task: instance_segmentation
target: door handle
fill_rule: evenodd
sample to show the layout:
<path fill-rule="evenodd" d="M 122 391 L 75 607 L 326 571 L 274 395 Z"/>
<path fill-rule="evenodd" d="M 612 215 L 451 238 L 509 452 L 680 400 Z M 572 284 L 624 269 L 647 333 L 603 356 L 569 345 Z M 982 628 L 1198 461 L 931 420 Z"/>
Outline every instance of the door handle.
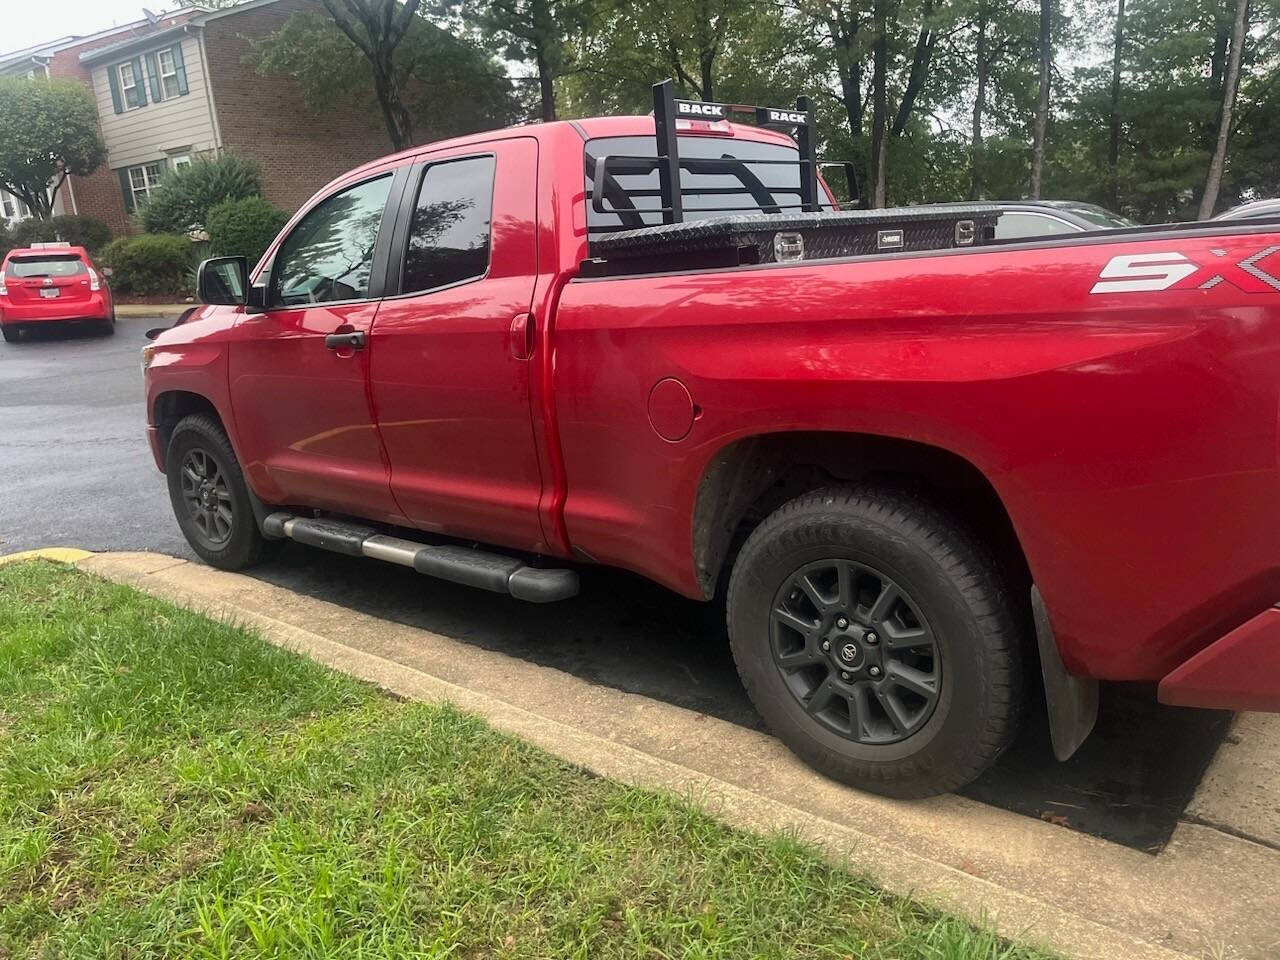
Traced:
<path fill-rule="evenodd" d="M 532 315 L 526 312 L 517 315 L 512 319 L 509 330 L 509 344 L 511 355 L 518 360 L 529 360 L 534 350 L 536 341 L 536 324 Z"/>
<path fill-rule="evenodd" d="M 362 331 L 353 331 L 351 332 L 339 332 L 326 335 L 325 340 L 325 345 L 328 349 L 335 350 L 346 348 L 358 350 L 364 348 L 366 343 L 366 334 Z"/>

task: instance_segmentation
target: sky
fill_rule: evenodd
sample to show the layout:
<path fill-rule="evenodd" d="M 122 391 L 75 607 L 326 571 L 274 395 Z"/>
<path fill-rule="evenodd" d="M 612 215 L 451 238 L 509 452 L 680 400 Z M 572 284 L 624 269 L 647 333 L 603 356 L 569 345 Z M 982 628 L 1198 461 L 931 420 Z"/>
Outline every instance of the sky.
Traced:
<path fill-rule="evenodd" d="M 115 26 L 142 19 L 144 6 L 156 14 L 177 7 L 175 0 L 59 0 L 51 4 L 34 0 L 0 0 L 0 53 L 23 49 L 70 34 L 85 35 Z"/>

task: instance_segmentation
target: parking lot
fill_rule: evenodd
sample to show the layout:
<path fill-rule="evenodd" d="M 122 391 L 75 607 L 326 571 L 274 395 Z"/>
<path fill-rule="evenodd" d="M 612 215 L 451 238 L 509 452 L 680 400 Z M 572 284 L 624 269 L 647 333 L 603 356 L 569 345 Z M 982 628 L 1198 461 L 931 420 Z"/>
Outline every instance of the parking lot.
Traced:
<path fill-rule="evenodd" d="M 300 593 L 567 672 L 590 682 L 659 699 L 750 728 L 761 724 L 740 686 L 717 610 L 682 599 L 627 573 L 585 570 L 581 597 L 544 608 L 428 579 L 402 568 L 323 553 L 291 544 L 277 561 L 254 571 L 255 576 Z M 80 546 L 93 551 L 144 550 L 192 558 L 171 514 L 164 479 L 155 469 L 145 443 L 141 369 L 138 357 L 146 328 L 164 323 L 154 319 L 122 319 L 115 338 L 72 332 L 38 336 L 0 351 L 0 553 L 56 545 Z M 966 792 L 974 799 L 1151 852 L 1159 851 L 1176 825 L 1229 726 L 1229 715 L 1158 707 L 1146 691 L 1106 690 L 1098 730 L 1076 757 L 1061 766 L 1052 760 L 1040 704 L 1030 704 L 1026 733 L 995 769 Z"/>

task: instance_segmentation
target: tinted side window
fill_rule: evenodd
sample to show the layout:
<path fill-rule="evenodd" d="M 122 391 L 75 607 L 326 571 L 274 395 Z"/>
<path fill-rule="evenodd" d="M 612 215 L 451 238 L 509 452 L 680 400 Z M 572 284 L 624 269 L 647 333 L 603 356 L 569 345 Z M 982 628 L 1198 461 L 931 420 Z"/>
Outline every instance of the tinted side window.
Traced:
<path fill-rule="evenodd" d="M 347 189 L 324 200 L 309 212 L 284 241 L 275 259 L 272 281 L 274 292 L 272 304 L 286 306 L 362 299 L 368 296 L 372 262 L 383 211 L 392 183 L 391 173 Z"/>
<path fill-rule="evenodd" d="M 436 163 L 427 168 L 420 187 L 408 238 L 402 288 L 403 293 L 419 292 L 483 276 L 488 269 L 493 185 L 495 165 L 494 157 L 479 157 Z"/>

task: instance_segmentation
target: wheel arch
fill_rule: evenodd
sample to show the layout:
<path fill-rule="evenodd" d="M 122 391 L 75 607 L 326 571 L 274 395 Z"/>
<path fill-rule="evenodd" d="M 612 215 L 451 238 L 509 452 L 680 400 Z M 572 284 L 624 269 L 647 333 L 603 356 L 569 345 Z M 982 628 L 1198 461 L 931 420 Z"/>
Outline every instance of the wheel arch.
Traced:
<path fill-rule="evenodd" d="M 184 417 L 195 414 L 205 414 L 214 418 L 230 436 L 226 421 L 214 403 L 202 394 L 185 390 L 167 390 L 157 395 L 153 402 L 151 413 L 151 422 L 156 428 L 161 451 L 167 450 L 174 428 Z"/>
<path fill-rule="evenodd" d="M 977 527 L 1019 596 L 1028 600 L 1031 580 L 1027 559 L 1005 504 L 989 478 L 967 458 L 932 444 L 881 435 L 836 431 L 806 431 L 760 434 L 731 441 L 714 454 L 700 478 L 693 509 L 692 544 L 695 572 L 704 596 L 709 599 L 721 591 L 738 550 L 752 529 L 777 507 L 799 495 L 834 482 L 853 482 L 870 479 L 888 481 L 927 497 Z"/>

